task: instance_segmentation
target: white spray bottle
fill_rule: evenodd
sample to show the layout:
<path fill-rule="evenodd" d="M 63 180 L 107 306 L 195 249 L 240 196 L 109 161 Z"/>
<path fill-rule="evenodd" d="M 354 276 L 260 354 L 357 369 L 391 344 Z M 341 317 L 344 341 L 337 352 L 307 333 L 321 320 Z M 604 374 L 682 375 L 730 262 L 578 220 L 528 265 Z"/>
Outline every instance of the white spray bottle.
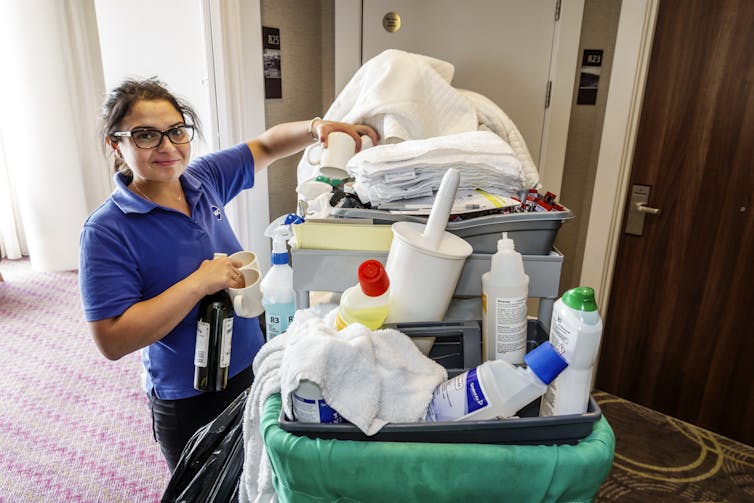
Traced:
<path fill-rule="evenodd" d="M 265 310 L 267 341 L 284 332 L 292 321 L 296 310 L 295 299 L 295 293 L 293 287 L 293 271 L 289 263 L 289 257 L 287 249 L 287 240 L 291 234 L 287 225 L 276 225 L 274 221 L 267 231 L 272 235 L 273 243 L 271 262 L 272 266 L 260 283 L 260 289 L 262 296 L 262 304 Z"/>
<path fill-rule="evenodd" d="M 523 364 L 526 351 L 527 329 L 527 305 L 529 278 L 524 272 L 523 257 L 515 249 L 513 240 L 504 232 L 497 244 L 497 251 L 491 258 L 491 270 L 482 275 L 483 356 L 485 361 L 501 359 L 513 364 Z"/>

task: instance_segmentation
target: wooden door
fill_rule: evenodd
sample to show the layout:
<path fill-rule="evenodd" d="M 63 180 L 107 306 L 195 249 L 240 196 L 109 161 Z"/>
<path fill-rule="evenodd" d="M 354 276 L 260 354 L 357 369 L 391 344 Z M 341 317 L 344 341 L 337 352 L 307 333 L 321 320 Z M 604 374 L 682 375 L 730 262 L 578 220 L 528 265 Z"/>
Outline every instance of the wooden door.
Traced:
<path fill-rule="evenodd" d="M 386 49 L 393 48 L 426 55 L 453 63 L 455 70 L 452 85 L 457 88 L 472 90 L 489 98 L 502 108 L 517 126 L 525 140 L 533 160 L 539 167 L 546 108 L 546 96 L 556 28 L 556 0 L 475 0 L 471 3 L 454 0 L 364 0 L 362 16 L 362 63 Z M 390 12 L 400 15 L 400 30 L 392 32 L 383 28 L 383 17 Z"/>
<path fill-rule="evenodd" d="M 754 445 L 754 210 L 754 3 L 748 0 L 661 0 L 630 182 L 652 187 L 648 206 L 661 208 L 662 214 L 646 217 L 643 236 L 621 235 L 597 378 L 597 387 L 746 443 Z"/>

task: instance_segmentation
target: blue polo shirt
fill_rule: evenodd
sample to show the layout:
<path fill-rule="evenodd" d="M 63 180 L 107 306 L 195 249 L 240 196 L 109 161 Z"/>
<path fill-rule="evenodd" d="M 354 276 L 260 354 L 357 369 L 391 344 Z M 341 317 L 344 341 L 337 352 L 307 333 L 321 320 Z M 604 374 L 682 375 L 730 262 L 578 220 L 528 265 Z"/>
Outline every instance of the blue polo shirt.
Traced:
<path fill-rule="evenodd" d="M 215 252 L 231 254 L 242 249 L 228 222 L 224 206 L 241 191 L 254 186 L 254 160 L 247 145 L 242 144 L 205 156 L 191 162 L 180 179 L 191 213 L 191 217 L 136 196 L 127 187 L 131 179 L 120 173 L 115 176 L 116 188 L 109 198 L 89 216 L 84 225 L 80 240 L 80 287 L 86 320 L 93 321 L 119 316 L 133 304 L 155 297 L 196 270 L 204 259 L 212 259 Z M 147 373 L 147 392 L 154 390 L 158 398 L 171 400 L 191 397 L 201 393 L 193 388 L 195 339 L 199 314 L 197 304 L 178 326 L 160 340 L 142 350 L 142 360 Z M 229 373 L 230 378 L 250 366 L 263 341 L 258 319 L 235 317 Z"/>

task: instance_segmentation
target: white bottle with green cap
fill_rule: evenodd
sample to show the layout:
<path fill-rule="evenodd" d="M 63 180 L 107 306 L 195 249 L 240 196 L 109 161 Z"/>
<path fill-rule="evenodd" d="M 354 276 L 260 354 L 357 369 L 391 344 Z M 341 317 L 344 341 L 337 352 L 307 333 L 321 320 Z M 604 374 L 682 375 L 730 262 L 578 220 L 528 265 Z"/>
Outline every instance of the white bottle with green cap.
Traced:
<path fill-rule="evenodd" d="M 594 297 L 594 290 L 590 287 L 577 287 L 566 292 L 554 303 L 550 329 L 550 342 L 563 355 L 569 366 L 550 384 L 541 401 L 540 416 L 550 416 L 586 413 L 592 384 L 592 378 L 602 336 L 602 323 Z"/>

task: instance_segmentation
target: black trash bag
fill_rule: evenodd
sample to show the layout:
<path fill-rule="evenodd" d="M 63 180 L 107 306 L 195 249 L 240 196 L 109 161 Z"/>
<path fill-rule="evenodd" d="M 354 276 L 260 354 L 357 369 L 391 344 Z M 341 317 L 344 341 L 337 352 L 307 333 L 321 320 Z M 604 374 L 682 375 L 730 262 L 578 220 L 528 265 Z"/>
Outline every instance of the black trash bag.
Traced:
<path fill-rule="evenodd" d="M 162 503 L 185 502 L 217 503 L 234 502 L 238 500 L 238 488 L 244 460 L 244 452 L 242 426 L 244 409 L 249 392 L 248 388 L 232 402 L 218 417 L 195 433 L 189 441 L 183 451 L 161 500 Z"/>

